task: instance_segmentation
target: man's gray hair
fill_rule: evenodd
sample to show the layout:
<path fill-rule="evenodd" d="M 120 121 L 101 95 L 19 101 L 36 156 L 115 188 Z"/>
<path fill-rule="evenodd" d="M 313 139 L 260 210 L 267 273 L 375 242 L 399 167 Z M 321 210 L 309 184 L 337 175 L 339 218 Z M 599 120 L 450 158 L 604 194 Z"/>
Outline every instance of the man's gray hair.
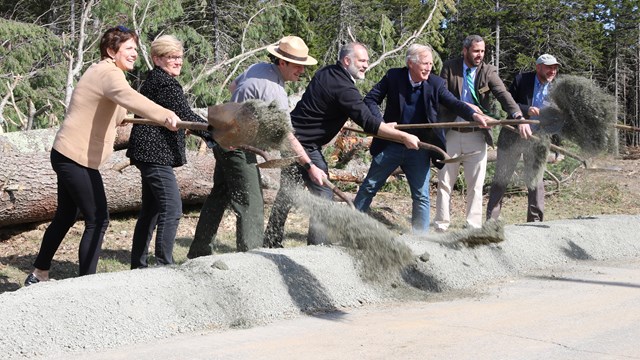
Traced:
<path fill-rule="evenodd" d="M 480 42 L 484 42 L 483 38 L 481 36 L 477 35 L 468 35 L 463 41 L 463 47 L 464 49 L 468 49 L 475 43 Z"/>
<path fill-rule="evenodd" d="M 406 59 L 407 64 L 409 61 L 415 64 L 417 64 L 420 60 L 419 58 L 421 53 L 427 52 L 432 53 L 432 49 L 431 47 L 427 45 L 423 45 L 414 43 L 415 44 L 410 45 L 408 49 L 407 48 Z"/>
<path fill-rule="evenodd" d="M 339 52 L 338 59 L 338 61 L 342 61 L 345 57 L 352 57 L 355 52 L 355 48 L 358 46 L 361 46 L 366 49 L 365 45 L 359 42 L 351 42 L 342 46 Z"/>

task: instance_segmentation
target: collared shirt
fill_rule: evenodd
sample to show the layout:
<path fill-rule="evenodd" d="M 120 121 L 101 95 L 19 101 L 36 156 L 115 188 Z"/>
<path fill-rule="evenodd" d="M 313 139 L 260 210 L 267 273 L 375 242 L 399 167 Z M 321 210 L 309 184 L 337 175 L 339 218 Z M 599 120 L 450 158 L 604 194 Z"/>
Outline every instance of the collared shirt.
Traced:
<path fill-rule="evenodd" d="M 289 107 L 287 94 L 284 87 L 285 82 L 277 66 L 272 63 L 261 62 L 251 65 L 244 73 L 240 75 L 234 80 L 237 86 L 231 97 L 231 101 L 236 102 L 241 102 L 251 99 L 258 99 L 269 103 L 276 101 L 281 109 L 288 112 Z"/>
<path fill-rule="evenodd" d="M 408 75 L 409 81 L 412 87 L 414 88 L 418 87 L 422 85 L 422 81 L 418 82 L 414 82 L 411 77 L 410 73 L 408 71 Z"/>
<path fill-rule="evenodd" d="M 539 80 L 537 76 L 535 76 L 534 89 L 533 97 L 532 102 L 532 106 L 536 107 L 541 109 L 549 104 L 547 100 L 548 96 L 549 86 L 549 82 L 543 84 Z"/>
<path fill-rule="evenodd" d="M 477 67 L 468 67 L 463 61 L 463 84 L 461 96 L 461 100 L 468 103 L 475 104 L 471 90 L 466 80 L 467 69 L 471 69 L 471 76 L 475 84 L 475 80 L 477 71 Z"/>
<path fill-rule="evenodd" d="M 353 77 L 349 71 L 349 69 L 341 64 L 341 65 L 343 68 L 347 73 L 355 85 L 356 82 L 356 79 Z"/>
<path fill-rule="evenodd" d="M 467 69 L 471 69 L 471 76 L 475 84 L 475 80 L 477 72 L 478 67 L 468 67 L 463 60 L 463 68 L 462 87 L 461 96 L 460 100 L 467 103 L 475 104 L 473 97 L 468 84 L 466 78 Z M 457 122 L 465 122 L 467 121 L 458 115 L 455 120 Z"/>

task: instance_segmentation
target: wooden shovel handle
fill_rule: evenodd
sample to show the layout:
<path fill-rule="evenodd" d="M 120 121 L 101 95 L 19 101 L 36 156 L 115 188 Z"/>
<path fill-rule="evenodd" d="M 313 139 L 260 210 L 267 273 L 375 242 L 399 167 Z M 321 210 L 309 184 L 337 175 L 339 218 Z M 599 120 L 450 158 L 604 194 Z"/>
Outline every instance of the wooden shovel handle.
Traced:
<path fill-rule="evenodd" d="M 350 198 L 343 192 L 331 182 L 328 178 L 324 178 L 323 181 L 324 186 L 328 187 L 335 194 L 348 204 L 352 209 L 355 209 L 355 206 Z"/>
<path fill-rule="evenodd" d="M 184 121 L 177 121 L 176 127 L 181 129 L 196 130 L 212 132 L 213 131 L 213 127 L 207 123 L 194 122 Z M 155 121 L 147 119 L 139 118 L 125 118 L 122 123 L 127 123 L 147 125 L 158 126 L 163 126 L 163 125 Z"/>
<path fill-rule="evenodd" d="M 640 132 L 640 128 L 627 125 L 617 124 L 615 124 L 614 127 L 619 129 L 631 131 Z"/>
<path fill-rule="evenodd" d="M 437 146 L 424 142 L 419 141 L 418 144 L 420 148 L 427 150 L 434 151 L 442 155 L 445 160 L 452 159 L 444 150 Z M 351 131 L 358 133 L 363 134 L 377 138 L 394 142 L 399 143 L 403 143 L 397 140 L 383 136 L 371 134 L 359 129 L 348 127 L 344 127 L 341 129 Z"/>
<path fill-rule="evenodd" d="M 461 122 L 445 122 L 435 123 L 413 124 L 399 124 L 395 126 L 396 129 L 403 130 L 410 129 L 433 128 L 442 128 L 465 127 L 476 127 L 481 125 L 476 122 L 463 121 Z M 536 125 L 540 123 L 539 120 L 518 120 L 514 119 L 512 120 L 491 120 L 487 121 L 487 125 L 511 125 L 530 124 L 534 124 Z"/>

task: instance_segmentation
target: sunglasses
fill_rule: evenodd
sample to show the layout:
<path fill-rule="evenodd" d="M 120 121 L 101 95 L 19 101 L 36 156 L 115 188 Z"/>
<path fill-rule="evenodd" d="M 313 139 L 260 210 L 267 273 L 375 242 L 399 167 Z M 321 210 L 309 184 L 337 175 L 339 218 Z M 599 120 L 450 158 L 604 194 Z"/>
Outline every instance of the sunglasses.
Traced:
<path fill-rule="evenodd" d="M 125 26 L 119 25 L 115 27 L 110 29 L 111 31 L 116 30 L 122 32 L 129 33 L 133 31 Z"/>

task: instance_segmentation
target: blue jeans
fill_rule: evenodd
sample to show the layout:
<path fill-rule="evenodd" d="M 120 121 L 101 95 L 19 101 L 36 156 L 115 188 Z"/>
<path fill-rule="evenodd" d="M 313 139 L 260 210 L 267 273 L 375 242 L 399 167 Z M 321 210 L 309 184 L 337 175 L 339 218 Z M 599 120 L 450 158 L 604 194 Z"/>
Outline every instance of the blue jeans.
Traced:
<path fill-rule="evenodd" d="M 182 202 L 176 178 L 172 167 L 170 166 L 151 163 L 137 162 L 136 167 L 140 170 L 142 183 L 142 205 L 135 228 L 133 236 L 131 256 L 131 269 L 148 267 L 148 249 L 154 230 L 156 230 L 155 253 L 157 264 L 164 265 L 173 264 L 173 258 L 172 254 L 178 225 L 182 214 Z"/>
<path fill-rule="evenodd" d="M 359 189 L 354 201 L 355 208 L 364 212 L 368 211 L 373 198 L 394 170 L 399 166 L 404 172 L 410 187 L 412 202 L 412 227 L 415 232 L 428 232 L 430 221 L 430 198 L 429 191 L 430 159 L 429 152 L 423 149 L 415 150 L 407 149 L 403 144 L 388 144 L 379 154 L 373 158 L 367 175 Z"/>

